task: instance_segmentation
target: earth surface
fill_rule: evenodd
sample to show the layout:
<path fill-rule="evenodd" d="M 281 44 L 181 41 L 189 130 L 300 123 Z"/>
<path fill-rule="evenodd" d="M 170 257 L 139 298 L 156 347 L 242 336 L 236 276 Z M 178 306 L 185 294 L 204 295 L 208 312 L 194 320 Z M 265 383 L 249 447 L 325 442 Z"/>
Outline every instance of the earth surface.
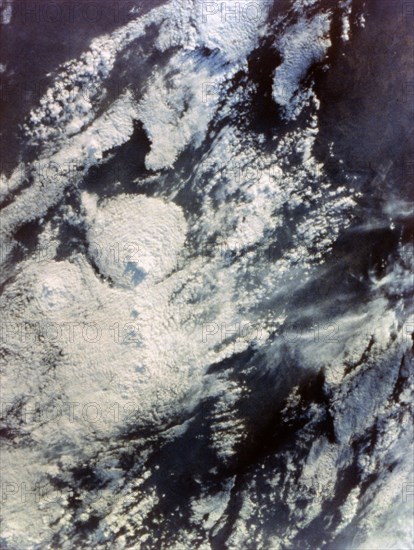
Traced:
<path fill-rule="evenodd" d="M 2 54 L 1 214 L 1 503 L 0 547 L 5 549 L 88 548 L 275 550 L 411 550 L 414 544 L 413 503 L 413 230 L 414 4 L 400 0 L 234 0 L 110 1 L 93 2 L 1 0 Z"/>

